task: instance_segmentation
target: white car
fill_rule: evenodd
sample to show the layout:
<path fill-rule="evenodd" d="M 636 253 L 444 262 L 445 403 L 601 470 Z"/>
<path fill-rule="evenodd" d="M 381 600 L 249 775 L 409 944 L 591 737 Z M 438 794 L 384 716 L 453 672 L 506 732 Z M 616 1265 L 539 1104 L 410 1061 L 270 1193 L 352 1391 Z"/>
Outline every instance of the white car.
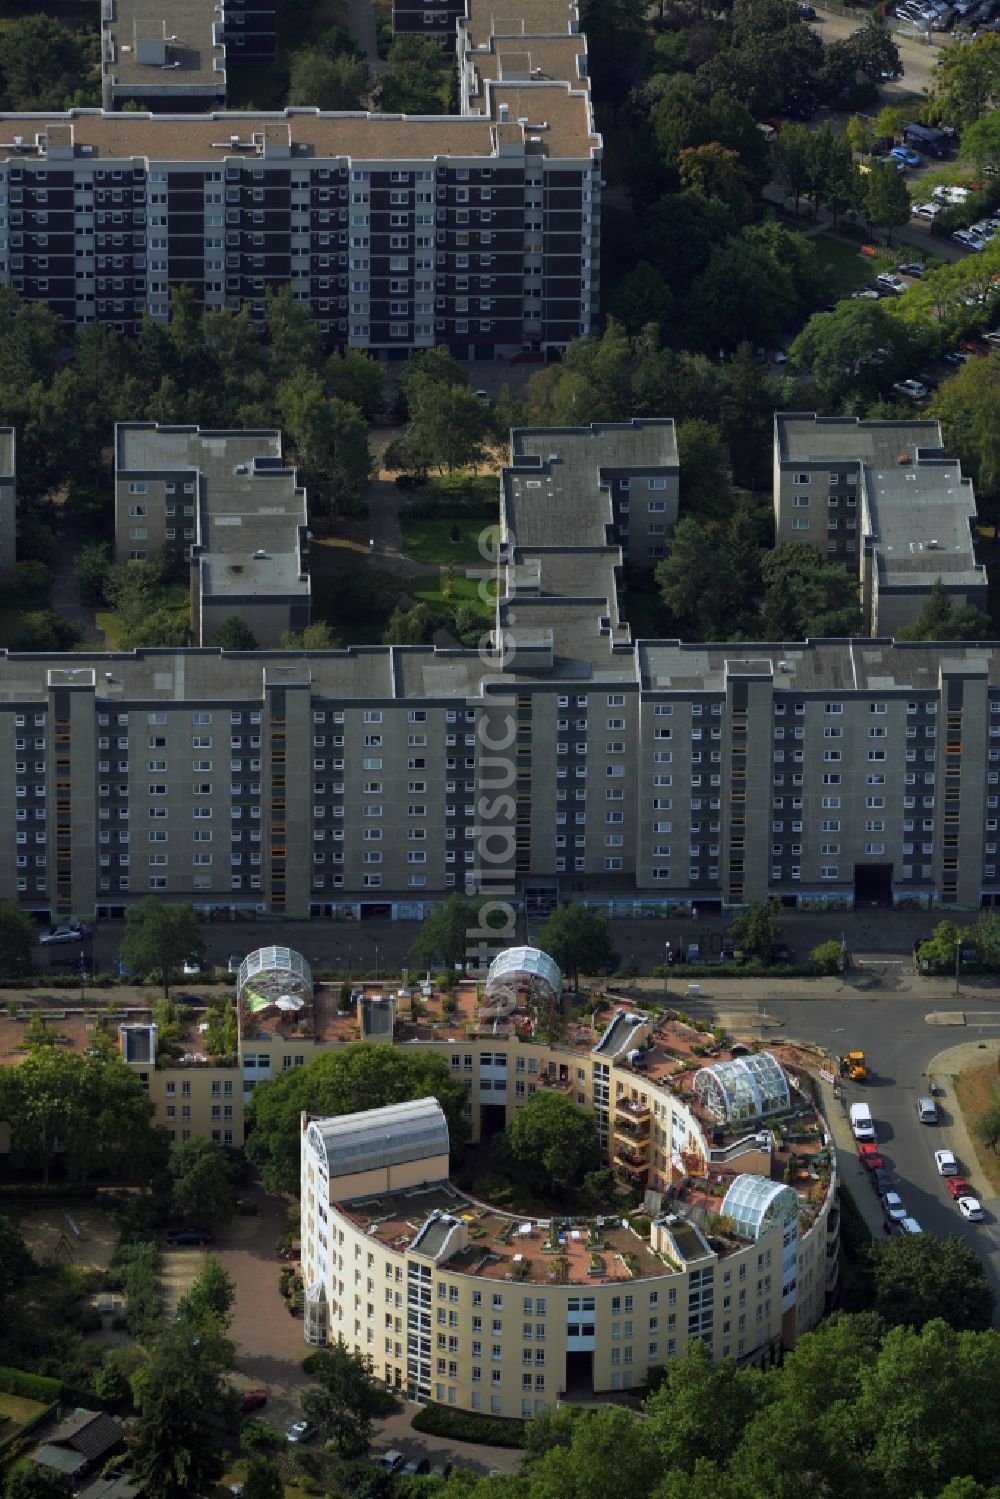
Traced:
<path fill-rule="evenodd" d="M 983 1220 L 985 1216 L 980 1202 L 975 1197 L 967 1196 L 959 1199 L 958 1203 L 959 1211 L 966 1220 L 979 1222 Z"/>
<path fill-rule="evenodd" d="M 899 1224 L 899 1232 L 909 1234 L 918 1234 L 923 1231 L 917 1220 L 911 1217 L 904 1217 Z"/>
<path fill-rule="evenodd" d="M 913 216 L 930 220 L 935 218 L 942 210 L 942 204 L 926 202 L 914 205 L 912 211 Z"/>
<path fill-rule="evenodd" d="M 183 976 L 188 977 L 196 976 L 201 973 L 201 964 L 198 959 L 192 957 L 184 962 L 183 967 Z"/>
<path fill-rule="evenodd" d="M 959 1167 L 953 1152 L 947 1149 L 935 1151 L 934 1158 L 938 1172 L 942 1177 L 959 1175 Z"/>
<path fill-rule="evenodd" d="M 924 399 L 927 395 L 927 387 L 915 379 L 904 379 L 893 384 L 892 389 L 894 393 L 915 401 Z"/>
<path fill-rule="evenodd" d="M 903 1222 L 908 1215 L 901 1198 L 895 1191 L 888 1191 L 883 1198 L 883 1208 L 886 1215 L 892 1222 Z"/>
<path fill-rule="evenodd" d="M 90 927 L 85 924 L 66 925 L 55 928 L 46 933 L 41 934 L 39 941 L 41 945 L 49 945 L 82 942 L 90 933 Z"/>
<path fill-rule="evenodd" d="M 906 289 L 906 285 L 900 276 L 893 273 L 883 272 L 876 276 L 876 281 L 878 285 L 885 287 L 895 292 L 901 292 Z"/>

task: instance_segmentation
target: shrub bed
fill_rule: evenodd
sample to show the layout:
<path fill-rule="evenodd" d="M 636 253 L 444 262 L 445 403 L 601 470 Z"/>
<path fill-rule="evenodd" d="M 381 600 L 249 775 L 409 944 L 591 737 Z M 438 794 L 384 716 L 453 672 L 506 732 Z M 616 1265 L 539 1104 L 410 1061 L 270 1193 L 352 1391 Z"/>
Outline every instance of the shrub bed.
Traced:
<path fill-rule="evenodd" d="M 414 1430 L 465 1441 L 508 1448 L 521 1449 L 524 1445 L 525 1422 L 517 1419 L 493 1417 L 459 1410 L 431 1403 L 419 1410 L 412 1419 L 411 1424 Z"/>

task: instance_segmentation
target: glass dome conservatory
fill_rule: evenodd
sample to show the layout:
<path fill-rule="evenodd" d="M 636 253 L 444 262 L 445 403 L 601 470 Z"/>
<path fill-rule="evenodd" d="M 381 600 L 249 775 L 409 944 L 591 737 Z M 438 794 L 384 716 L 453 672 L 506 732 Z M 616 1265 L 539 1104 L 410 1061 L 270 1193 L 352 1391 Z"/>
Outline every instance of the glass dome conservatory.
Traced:
<path fill-rule="evenodd" d="M 760 1053 L 701 1068 L 694 1077 L 694 1090 L 711 1116 L 721 1122 L 731 1124 L 753 1121 L 790 1108 L 790 1090 L 785 1072 L 769 1052 Z"/>
<path fill-rule="evenodd" d="M 253 1016 L 264 1010 L 273 1008 L 293 1016 L 313 1003 L 313 985 L 310 965 L 300 953 L 287 947 L 270 946 L 257 949 L 248 954 L 240 966 L 237 984 L 238 999 L 243 1012 Z"/>
<path fill-rule="evenodd" d="M 560 969 L 549 955 L 539 949 L 531 947 L 513 947 L 501 952 L 492 963 L 488 972 L 480 1013 L 485 1016 L 500 1016 L 510 1014 L 516 1009 L 519 993 L 526 993 L 530 1002 L 546 1004 L 559 1000 L 562 990 L 562 977 Z"/>
<path fill-rule="evenodd" d="M 721 1216 L 732 1219 L 734 1231 L 739 1237 L 756 1241 L 777 1221 L 787 1227 L 797 1222 L 799 1210 L 798 1197 L 792 1188 L 760 1176 L 746 1173 L 736 1177 L 727 1191 L 720 1210 Z"/>

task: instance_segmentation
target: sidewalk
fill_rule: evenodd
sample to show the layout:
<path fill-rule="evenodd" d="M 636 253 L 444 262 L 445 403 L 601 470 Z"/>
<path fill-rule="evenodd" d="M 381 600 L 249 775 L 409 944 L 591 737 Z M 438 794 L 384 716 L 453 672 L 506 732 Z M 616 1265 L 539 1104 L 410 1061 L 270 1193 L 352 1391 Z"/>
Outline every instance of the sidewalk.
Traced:
<path fill-rule="evenodd" d="M 872 1188 L 868 1173 L 861 1163 L 847 1116 L 847 1101 L 841 1089 L 836 1089 L 821 1079 L 817 1079 L 822 1108 L 836 1147 L 836 1167 L 838 1178 L 847 1188 L 874 1238 L 882 1237 L 885 1222 L 879 1198 Z"/>
<path fill-rule="evenodd" d="M 991 1060 L 1000 1063 L 1000 1037 L 959 1043 L 937 1054 L 928 1065 L 927 1073 L 941 1082 L 945 1089 L 943 1102 L 939 1101 L 939 1109 L 947 1117 L 942 1129 L 943 1140 L 965 1167 L 964 1175 L 974 1188 L 981 1202 L 994 1199 L 995 1193 L 981 1171 L 976 1147 L 954 1093 L 951 1080 L 954 1076 L 986 1064 Z"/>

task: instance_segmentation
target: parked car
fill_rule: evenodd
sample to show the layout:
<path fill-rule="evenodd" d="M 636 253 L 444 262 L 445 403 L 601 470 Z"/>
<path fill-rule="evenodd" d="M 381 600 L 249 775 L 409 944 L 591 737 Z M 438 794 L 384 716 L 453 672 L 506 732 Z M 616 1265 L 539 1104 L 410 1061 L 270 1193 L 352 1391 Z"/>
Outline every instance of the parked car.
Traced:
<path fill-rule="evenodd" d="M 267 1401 L 267 1391 L 262 1389 L 244 1391 L 238 1402 L 237 1409 L 240 1414 L 247 1414 L 266 1405 Z"/>
<path fill-rule="evenodd" d="M 42 945 L 82 942 L 91 932 L 91 927 L 87 924 L 80 922 L 73 922 L 60 925 L 41 935 L 39 940 Z"/>
<path fill-rule="evenodd" d="M 232 975 L 238 974 L 240 968 L 243 960 L 242 955 L 238 953 L 229 953 L 227 960 L 227 972 Z"/>
<path fill-rule="evenodd" d="M 906 290 L 906 285 L 901 276 L 891 272 L 880 272 L 876 278 L 876 284 L 889 290 L 896 293 Z"/>
<path fill-rule="evenodd" d="M 985 1217 L 983 1209 L 978 1199 L 968 1196 L 958 1199 L 959 1211 L 967 1221 L 982 1221 Z"/>
<path fill-rule="evenodd" d="M 879 300 L 879 291 L 871 286 L 853 290 L 850 297 L 853 299 L 862 299 Z"/>
<path fill-rule="evenodd" d="M 431 1467 L 430 1472 L 431 1476 L 442 1479 L 446 1479 L 450 1475 L 453 1470 L 453 1464 L 448 1461 L 444 1461 L 435 1464 Z"/>
<path fill-rule="evenodd" d="M 963 1176 L 953 1176 L 946 1179 L 945 1184 L 947 1189 L 951 1196 L 957 1200 L 963 1197 L 974 1195 L 972 1190 L 969 1184 Z"/>
<path fill-rule="evenodd" d="M 937 1169 L 940 1175 L 946 1177 L 959 1175 L 959 1167 L 953 1152 L 948 1149 L 942 1149 L 933 1153 Z"/>
<path fill-rule="evenodd" d="M 429 1473 L 430 1469 L 430 1464 L 429 1459 L 425 1458 L 412 1459 L 405 1464 L 402 1470 L 403 1474 L 409 1476 L 417 1476 Z"/>
<path fill-rule="evenodd" d="M 202 970 L 200 961 L 196 957 L 192 957 L 184 962 L 182 970 L 183 976 L 188 977 L 196 976 L 200 974 Z"/>
<path fill-rule="evenodd" d="M 887 1167 L 882 1167 L 871 1170 L 869 1178 L 873 1189 L 879 1197 L 883 1197 L 893 1188 L 893 1179 L 891 1171 Z"/>
<path fill-rule="evenodd" d="M 804 3 L 798 3 L 796 9 L 798 18 L 803 21 L 812 21 L 816 19 L 817 12 L 812 5 Z"/>
<path fill-rule="evenodd" d="M 915 168 L 923 165 L 923 158 L 917 152 L 906 146 L 896 146 L 891 149 L 889 155 L 903 162 L 905 166 Z"/>
<path fill-rule="evenodd" d="M 169 1230 L 164 1234 L 165 1242 L 169 1245 L 175 1247 L 204 1246 L 211 1242 L 212 1235 L 205 1230 L 189 1227 Z"/>
<path fill-rule="evenodd" d="M 921 261 L 911 261 L 902 263 L 899 265 L 898 269 L 901 274 L 917 278 L 920 278 L 926 270 L 926 263 Z"/>
<path fill-rule="evenodd" d="M 911 1217 L 906 1217 L 900 1221 L 898 1227 L 900 1232 L 908 1234 L 918 1234 L 922 1232 L 921 1226 L 917 1220 Z"/>
<path fill-rule="evenodd" d="M 913 206 L 912 211 L 912 215 L 919 218 L 931 220 L 935 218 L 942 210 L 943 205 L 937 203 L 923 202 Z"/>
<path fill-rule="evenodd" d="M 916 401 L 924 399 L 928 394 L 927 389 L 922 383 L 912 378 L 908 378 L 894 383 L 891 389 L 894 393 L 904 398 Z"/>
<path fill-rule="evenodd" d="M 943 362 L 952 366 L 958 366 L 965 363 L 972 356 L 964 350 L 952 350 L 944 353 L 941 357 Z"/>
<path fill-rule="evenodd" d="M 316 1427 L 305 1419 L 301 1419 L 290 1426 L 286 1432 L 286 1441 L 293 1444 L 305 1443 L 315 1435 Z"/>
<path fill-rule="evenodd" d="M 389 1450 L 375 1459 L 376 1465 L 388 1474 L 394 1474 L 402 1468 L 406 1460 L 405 1454 L 397 1450 Z"/>
<path fill-rule="evenodd" d="M 792 950 L 786 943 L 780 942 L 773 947 L 772 954 L 772 961 L 776 964 L 788 965 L 794 962 L 794 954 Z"/>
<path fill-rule="evenodd" d="M 885 1165 L 885 1161 L 879 1153 L 878 1146 L 872 1143 L 859 1143 L 858 1148 L 859 1159 L 864 1167 L 868 1170 L 883 1169 Z"/>
<path fill-rule="evenodd" d="M 908 1215 L 901 1198 L 896 1191 L 888 1191 L 883 1198 L 883 1211 L 890 1222 L 902 1222 Z"/>

